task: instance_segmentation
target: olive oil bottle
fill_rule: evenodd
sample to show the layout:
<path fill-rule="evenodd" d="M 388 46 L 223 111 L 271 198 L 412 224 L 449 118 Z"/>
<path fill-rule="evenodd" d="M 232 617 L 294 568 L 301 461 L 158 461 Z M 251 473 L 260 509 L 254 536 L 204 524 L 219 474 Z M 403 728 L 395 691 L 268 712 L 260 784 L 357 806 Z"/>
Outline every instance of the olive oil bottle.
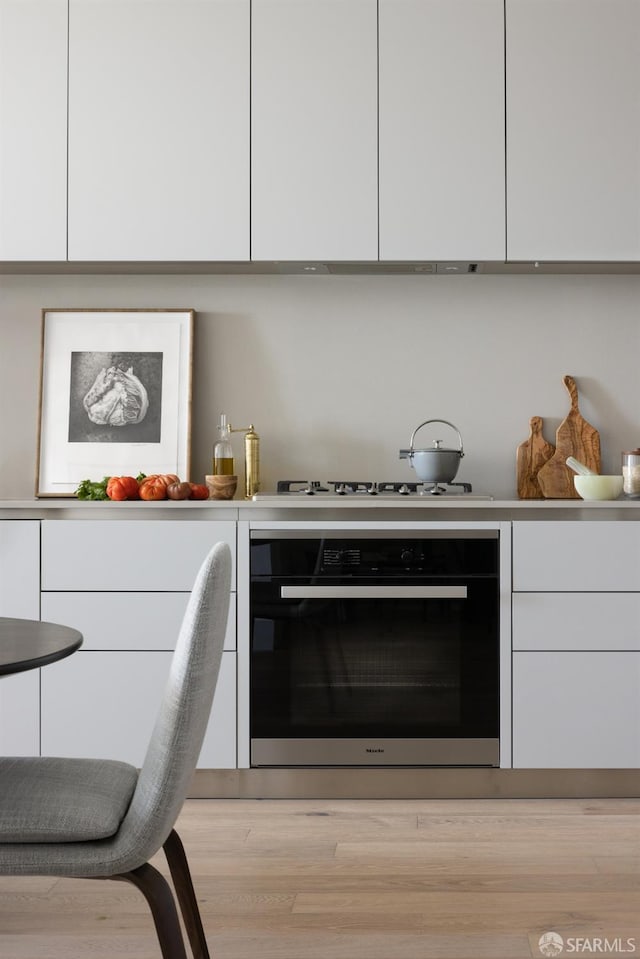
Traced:
<path fill-rule="evenodd" d="M 213 475 L 234 475 L 234 461 L 230 435 L 231 431 L 225 414 L 220 414 L 220 421 L 217 428 L 219 432 L 219 441 L 214 445 L 213 464 Z"/>

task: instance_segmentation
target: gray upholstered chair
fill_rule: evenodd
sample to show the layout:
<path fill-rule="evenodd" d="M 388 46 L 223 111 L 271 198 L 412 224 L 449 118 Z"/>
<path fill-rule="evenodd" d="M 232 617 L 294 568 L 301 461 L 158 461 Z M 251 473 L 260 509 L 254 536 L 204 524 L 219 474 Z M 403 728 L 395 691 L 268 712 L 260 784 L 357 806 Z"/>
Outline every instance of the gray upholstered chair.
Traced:
<path fill-rule="evenodd" d="M 230 547 L 219 542 L 205 559 L 192 591 L 171 665 L 170 676 L 142 769 L 118 761 L 37 757 L 0 759 L 0 876 L 49 876 L 128 880 L 143 892 L 150 906 L 164 959 L 187 959 L 172 889 L 162 874 L 147 861 L 163 846 L 195 959 L 206 959 L 209 955 L 185 853 L 174 826 L 190 784 L 206 730 L 221 659 L 228 610 L 231 575 Z"/>

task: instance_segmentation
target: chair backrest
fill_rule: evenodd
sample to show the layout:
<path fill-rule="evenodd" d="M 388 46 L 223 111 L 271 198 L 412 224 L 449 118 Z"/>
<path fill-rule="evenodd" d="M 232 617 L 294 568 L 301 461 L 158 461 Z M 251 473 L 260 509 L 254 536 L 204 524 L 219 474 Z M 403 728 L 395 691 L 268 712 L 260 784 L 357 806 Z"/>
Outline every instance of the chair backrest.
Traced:
<path fill-rule="evenodd" d="M 129 809 L 114 840 L 113 854 L 120 860 L 119 871 L 131 869 L 147 861 L 158 851 L 171 831 L 187 794 L 198 759 L 208 722 L 221 661 L 229 604 L 231 580 L 231 553 L 227 544 L 219 543 L 213 547 L 200 568 L 187 606 L 172 662 L 167 687 Z"/>

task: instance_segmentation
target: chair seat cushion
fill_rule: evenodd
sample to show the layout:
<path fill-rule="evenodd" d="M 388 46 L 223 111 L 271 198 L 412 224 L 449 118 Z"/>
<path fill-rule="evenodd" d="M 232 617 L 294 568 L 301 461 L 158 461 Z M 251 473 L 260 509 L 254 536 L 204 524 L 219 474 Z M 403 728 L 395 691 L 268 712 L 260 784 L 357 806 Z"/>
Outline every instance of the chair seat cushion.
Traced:
<path fill-rule="evenodd" d="M 108 760 L 37 757 L 0 758 L 0 843 L 50 843 L 87 841 L 108 838 L 116 832 L 126 813 L 138 779 L 138 770 L 129 764 Z"/>

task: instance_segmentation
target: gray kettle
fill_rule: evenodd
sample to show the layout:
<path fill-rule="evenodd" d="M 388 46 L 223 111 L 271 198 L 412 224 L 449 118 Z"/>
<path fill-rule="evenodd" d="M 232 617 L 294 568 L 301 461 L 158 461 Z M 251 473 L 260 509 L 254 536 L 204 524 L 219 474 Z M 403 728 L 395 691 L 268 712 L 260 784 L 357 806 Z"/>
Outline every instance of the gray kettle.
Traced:
<path fill-rule="evenodd" d="M 399 459 L 409 459 L 410 463 L 420 481 L 426 484 L 452 483 L 457 473 L 461 460 L 464 455 L 462 437 L 456 426 L 448 421 L 437 419 L 430 419 L 420 424 L 412 433 L 409 448 L 399 450 Z M 442 447 L 443 440 L 439 439 L 433 439 L 431 447 L 416 449 L 414 444 L 416 435 L 421 428 L 431 423 L 441 423 L 450 427 L 456 432 L 459 444 L 457 449 Z"/>

